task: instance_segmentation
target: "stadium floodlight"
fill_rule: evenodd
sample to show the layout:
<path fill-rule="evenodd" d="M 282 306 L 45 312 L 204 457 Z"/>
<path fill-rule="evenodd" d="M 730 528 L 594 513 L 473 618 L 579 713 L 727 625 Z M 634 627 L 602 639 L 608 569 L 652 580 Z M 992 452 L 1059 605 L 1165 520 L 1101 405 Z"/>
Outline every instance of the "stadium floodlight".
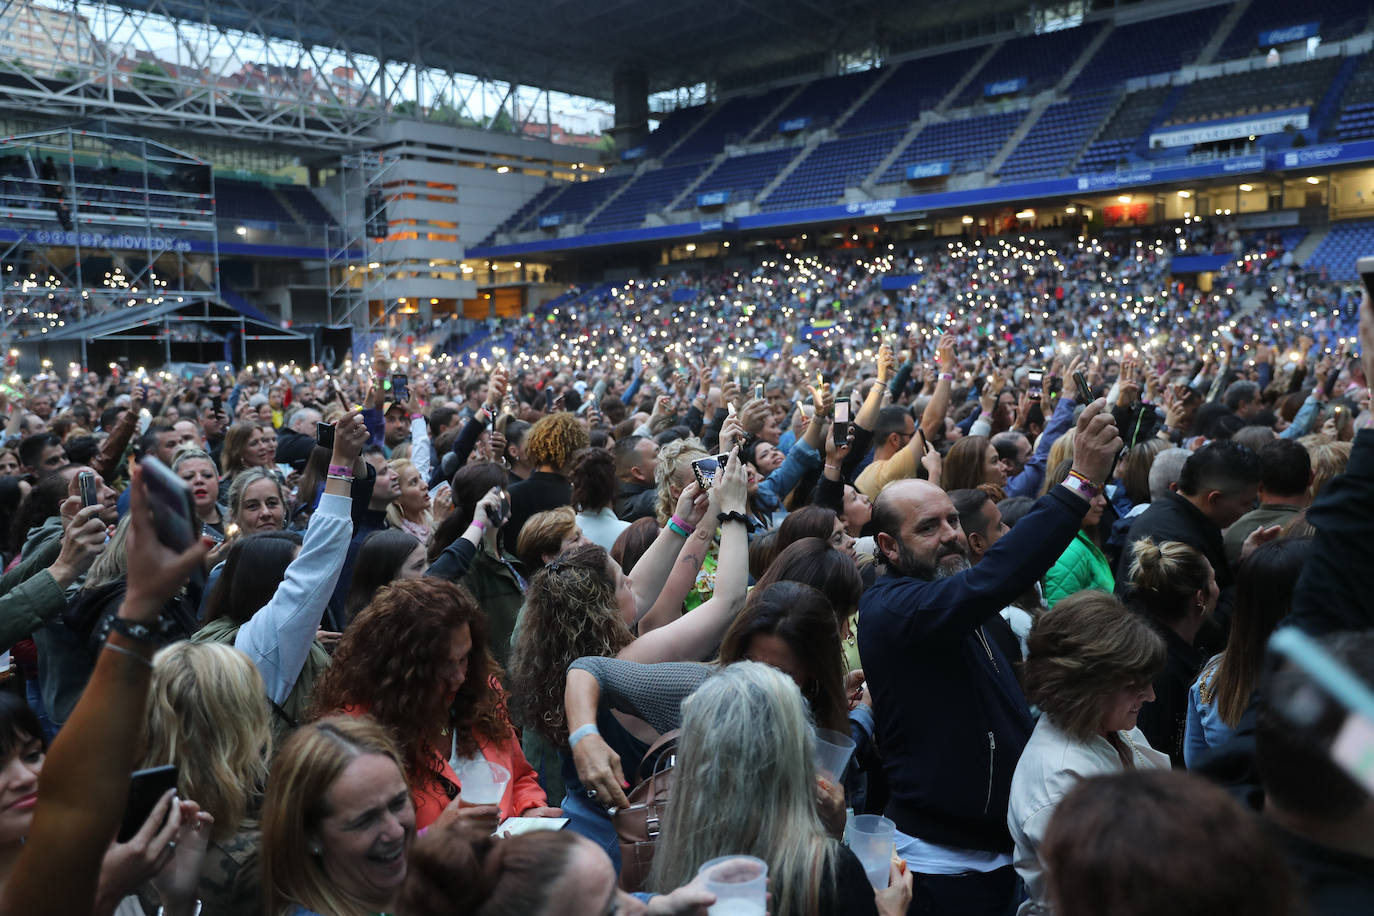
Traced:
<path fill-rule="evenodd" d="M 1243 192 L 1249 192 L 1253 190 L 1253 186 L 1247 183 L 1239 184 L 1239 190 Z"/>
<path fill-rule="evenodd" d="M 1306 180 L 1307 183 L 1314 185 L 1318 184 L 1320 180 L 1317 176 L 1309 176 Z"/>
<path fill-rule="evenodd" d="M 235 232 L 238 236 L 242 237 L 247 235 L 247 227 L 241 225 L 236 227 Z"/>

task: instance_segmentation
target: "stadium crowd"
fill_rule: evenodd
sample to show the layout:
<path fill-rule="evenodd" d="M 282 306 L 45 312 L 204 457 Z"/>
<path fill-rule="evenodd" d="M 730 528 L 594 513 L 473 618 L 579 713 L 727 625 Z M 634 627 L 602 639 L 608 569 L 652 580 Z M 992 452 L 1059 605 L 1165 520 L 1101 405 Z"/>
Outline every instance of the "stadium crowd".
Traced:
<path fill-rule="evenodd" d="M 888 244 L 765 252 L 733 267 L 593 288 L 510 324 L 480 355 L 460 358 L 387 346 L 339 367 L 258 364 L 233 371 L 10 375 L 3 395 L 8 437 L 0 452 L 0 629 L 9 661 L 0 708 L 0 913 L 311 916 L 765 912 L 740 894 L 754 857 L 767 865 L 767 911 L 778 916 L 825 914 L 1344 914 L 1374 908 L 1374 800 L 1329 749 L 1334 711 L 1294 718 L 1295 675 L 1265 652 L 1278 628 L 1299 627 L 1365 682 L 1374 678 L 1369 546 L 1374 521 L 1374 447 L 1368 385 L 1374 369 L 1374 308 L 1359 293 L 1300 273 L 1275 241 L 1191 221 L 1150 236 L 970 239 L 915 251 Z M 186 481 L 202 539 L 185 551 L 165 545 L 149 498 L 158 465 Z M 1205 292 L 1171 273 L 1171 257 L 1192 246 L 1236 255 Z"/>

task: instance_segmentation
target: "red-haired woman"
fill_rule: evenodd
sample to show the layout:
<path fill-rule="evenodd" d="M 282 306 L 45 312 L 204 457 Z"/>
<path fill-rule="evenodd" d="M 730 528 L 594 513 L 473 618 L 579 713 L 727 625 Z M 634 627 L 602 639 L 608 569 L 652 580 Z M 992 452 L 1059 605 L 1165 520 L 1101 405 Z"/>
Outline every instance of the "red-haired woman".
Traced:
<path fill-rule="evenodd" d="M 316 686 L 313 700 L 317 716 L 339 711 L 355 715 L 369 714 L 389 730 L 401 751 L 412 793 L 418 830 L 429 826 L 461 791 L 461 781 L 450 761 L 476 761 L 479 757 L 506 769 L 510 777 L 499 805 L 501 816 L 556 816 L 562 812 L 548 807 L 545 793 L 524 755 L 507 716 L 489 651 L 485 616 L 468 591 L 443 579 L 426 578 L 397 581 L 382 589 L 353 621 L 335 649 L 332 665 Z"/>

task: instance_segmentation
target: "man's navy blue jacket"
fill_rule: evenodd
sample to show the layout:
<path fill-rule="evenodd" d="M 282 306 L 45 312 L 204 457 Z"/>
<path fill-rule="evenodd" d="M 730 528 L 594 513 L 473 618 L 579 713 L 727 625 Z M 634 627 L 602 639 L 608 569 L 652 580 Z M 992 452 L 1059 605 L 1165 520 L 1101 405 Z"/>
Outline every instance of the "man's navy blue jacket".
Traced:
<path fill-rule="evenodd" d="M 1009 853 L 1014 848 L 1006 823 L 1011 778 L 1034 725 L 1011 661 L 982 626 L 1047 573 L 1078 532 L 1089 503 L 1057 485 L 970 570 L 930 582 L 912 577 L 883 576 L 863 595 L 860 606 L 858 639 L 867 683 L 873 696 L 879 746 L 891 793 L 886 813 L 904 833 L 935 843 L 969 849 Z"/>

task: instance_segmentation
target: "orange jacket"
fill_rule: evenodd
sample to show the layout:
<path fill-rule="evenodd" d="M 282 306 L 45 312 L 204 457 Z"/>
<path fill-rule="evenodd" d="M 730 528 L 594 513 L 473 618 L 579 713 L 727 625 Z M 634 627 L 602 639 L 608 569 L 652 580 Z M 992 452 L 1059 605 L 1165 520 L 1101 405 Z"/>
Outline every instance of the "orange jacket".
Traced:
<path fill-rule="evenodd" d="M 504 767 L 511 775 L 499 806 L 501 819 L 520 815 L 532 808 L 548 806 L 546 793 L 538 781 L 537 775 L 526 759 L 514 729 L 510 729 L 500 741 L 491 742 L 476 734 L 480 751 L 488 761 Z M 445 786 L 428 767 L 418 780 L 414 774 L 408 774 L 418 830 L 428 828 L 451 802 Z M 461 783 L 446 756 L 435 751 L 434 757 L 445 779 L 461 788 Z M 360 716 L 368 713 L 367 706 L 348 706 L 341 711 L 346 715 Z"/>

